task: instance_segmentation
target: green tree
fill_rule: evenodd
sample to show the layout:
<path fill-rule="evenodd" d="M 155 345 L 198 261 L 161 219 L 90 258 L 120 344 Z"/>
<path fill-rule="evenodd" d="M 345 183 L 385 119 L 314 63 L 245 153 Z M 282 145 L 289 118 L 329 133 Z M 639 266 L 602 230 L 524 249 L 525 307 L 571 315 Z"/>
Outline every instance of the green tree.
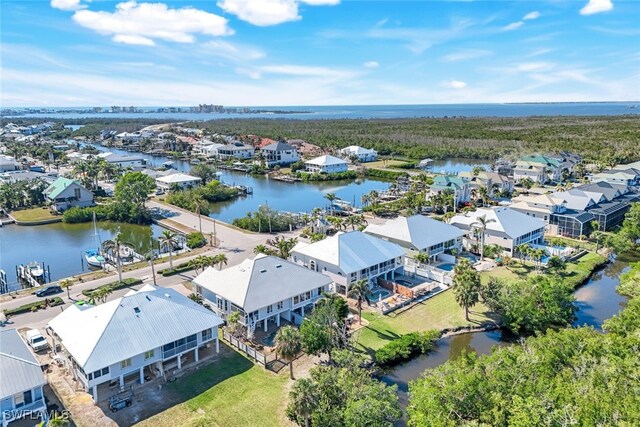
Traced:
<path fill-rule="evenodd" d="M 202 222 L 201 213 L 204 211 L 208 211 L 208 207 L 209 205 L 207 201 L 200 195 L 197 195 L 193 197 L 192 202 L 197 213 L 199 222 L 199 232 L 202 233 Z"/>
<path fill-rule="evenodd" d="M 65 289 L 66 289 L 68 298 L 71 299 L 70 292 L 71 287 L 75 284 L 74 283 L 70 278 L 69 280 L 68 278 L 63 280 L 59 283 L 62 288 Z"/>
<path fill-rule="evenodd" d="M 475 270 L 469 260 L 465 258 L 460 258 L 454 269 L 454 275 L 452 283 L 453 290 L 456 301 L 461 307 L 465 309 L 465 317 L 468 322 L 469 320 L 469 308 L 474 306 L 479 300 L 481 285 L 479 273 Z"/>
<path fill-rule="evenodd" d="M 483 216 L 478 217 L 476 221 L 471 224 L 471 227 L 475 229 L 479 233 L 480 247 L 480 260 L 482 261 L 484 258 L 484 253 L 485 237 L 487 228 L 490 223 L 495 222 L 495 219 L 487 219 L 485 215 L 481 215 Z"/>
<path fill-rule="evenodd" d="M 348 296 L 355 299 L 357 303 L 358 309 L 359 323 L 362 324 L 362 302 L 368 302 L 368 298 L 370 294 L 369 284 L 366 279 L 360 279 L 350 285 L 349 288 Z"/>
<path fill-rule="evenodd" d="M 331 213 L 333 216 L 334 212 L 334 207 L 333 203 L 337 198 L 338 197 L 334 194 L 336 193 L 328 193 L 323 197 L 329 201 Z"/>
<path fill-rule="evenodd" d="M 201 164 L 196 165 L 191 168 L 190 174 L 197 177 L 201 178 L 203 184 L 207 184 L 211 180 L 215 179 L 216 176 L 214 168 L 204 163 L 199 163 Z"/>
<path fill-rule="evenodd" d="M 311 427 L 311 417 L 318 405 L 318 391 L 315 383 L 308 379 L 304 378 L 297 381 L 293 386 L 289 396 L 289 404 L 287 410 L 290 414 L 289 416 L 297 421 L 303 420 L 305 427 Z"/>
<path fill-rule="evenodd" d="M 124 240 L 122 233 L 118 231 L 113 239 L 107 240 L 102 243 L 102 250 L 106 253 L 111 253 L 111 256 L 115 258 L 119 281 L 121 284 L 122 280 L 122 261 L 121 256 L 123 251 L 133 251 L 134 247 L 132 243 Z"/>
<path fill-rule="evenodd" d="M 219 266 L 219 270 L 221 270 L 223 265 L 227 265 L 228 261 L 228 259 L 226 255 L 224 254 L 218 254 L 214 256 L 214 263 Z"/>
<path fill-rule="evenodd" d="M 546 268 L 553 273 L 559 275 L 565 272 L 566 270 L 566 262 L 559 257 L 557 256 L 552 256 L 548 259 L 547 263 Z"/>
<path fill-rule="evenodd" d="M 137 223 L 143 223 L 147 221 L 148 215 L 145 204 L 149 197 L 149 195 L 155 187 L 155 181 L 150 177 L 140 172 L 128 172 L 116 183 L 114 194 L 117 207 L 127 213 L 129 217 L 134 219 Z"/>
<path fill-rule="evenodd" d="M 161 237 L 159 238 L 160 246 L 163 247 L 167 247 L 169 251 L 169 257 L 170 269 L 173 269 L 173 262 L 172 257 L 174 248 L 177 243 L 177 234 L 169 230 L 164 230 Z"/>
<path fill-rule="evenodd" d="M 227 324 L 231 335 L 238 337 L 241 335 L 242 327 L 240 323 L 241 315 L 240 311 L 233 311 L 227 315 Z"/>
<path fill-rule="evenodd" d="M 300 352 L 302 348 L 301 338 L 299 330 L 292 326 L 282 326 L 277 332 L 275 338 L 276 350 L 277 354 L 284 358 L 289 362 L 290 374 L 290 378 L 294 381 L 293 368 L 293 362 Z"/>
<path fill-rule="evenodd" d="M 283 236 L 277 236 L 273 239 L 267 240 L 267 244 L 275 248 L 277 256 L 281 258 L 286 259 L 290 257 L 291 252 L 295 246 L 298 242 L 297 238 L 286 238 Z"/>

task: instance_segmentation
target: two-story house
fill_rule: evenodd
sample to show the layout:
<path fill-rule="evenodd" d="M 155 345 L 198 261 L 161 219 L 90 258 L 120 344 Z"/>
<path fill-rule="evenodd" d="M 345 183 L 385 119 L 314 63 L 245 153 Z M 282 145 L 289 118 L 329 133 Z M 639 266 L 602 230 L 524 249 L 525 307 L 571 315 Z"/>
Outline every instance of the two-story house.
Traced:
<path fill-rule="evenodd" d="M 46 383 L 42 368 L 29 348 L 16 329 L 2 329 L 0 333 L 0 417 L 2 427 L 7 427 L 9 423 L 26 417 L 39 416 L 41 419 L 46 412 L 46 405 L 43 388 Z"/>
<path fill-rule="evenodd" d="M 379 277 L 391 280 L 395 278 L 395 274 L 404 272 L 404 262 L 405 250 L 395 243 L 358 231 L 340 232 L 321 241 L 309 244 L 300 243 L 292 250 L 290 259 L 294 262 L 302 265 L 310 269 L 324 274 L 330 277 L 336 285 L 335 291 L 342 294 L 348 294 L 350 285 L 359 280 L 367 280 L 371 287 L 375 284 L 375 280 Z"/>
<path fill-rule="evenodd" d="M 305 162 L 305 171 L 312 173 L 333 173 L 344 172 L 348 170 L 348 162 L 342 159 L 329 155 L 324 155 Z"/>
<path fill-rule="evenodd" d="M 265 146 L 260 149 L 264 161 L 267 166 L 270 167 L 277 165 L 283 166 L 287 166 L 299 160 L 300 156 L 296 148 L 286 142 L 278 141 Z"/>
<path fill-rule="evenodd" d="M 514 189 L 514 182 L 513 178 L 507 176 L 496 172 L 486 171 L 480 171 L 476 176 L 471 172 L 462 172 L 457 176 L 468 180 L 471 188 L 473 189 L 482 187 L 487 189 L 490 196 L 495 196 L 496 192 L 503 192 L 512 193 Z"/>
<path fill-rule="evenodd" d="M 514 249 L 520 244 L 542 244 L 544 240 L 545 224 L 543 220 L 535 218 L 513 209 L 501 207 L 478 209 L 476 211 L 454 216 L 451 220 L 451 224 L 466 232 L 463 244 L 470 249 L 478 245 L 481 237 L 482 227 L 480 218 L 484 218 L 486 229 L 484 233 L 484 239 L 485 245 L 495 244 L 503 248 L 503 253 L 508 256 L 514 256 Z"/>
<path fill-rule="evenodd" d="M 252 334 L 257 327 L 267 332 L 270 323 L 280 327 L 281 318 L 291 323 L 300 324 L 305 314 L 305 308 L 308 313 L 319 297 L 330 290 L 331 278 L 275 256 L 259 255 L 252 259 L 248 259 L 239 264 L 220 271 L 210 267 L 193 280 L 198 293 L 211 303 L 214 312 L 226 319 L 231 312 L 237 311 L 241 312 L 240 323 L 247 327 L 248 334 Z"/>
<path fill-rule="evenodd" d="M 219 351 L 218 326 L 223 323 L 219 316 L 174 290 L 169 288 L 156 288 L 150 285 L 146 285 L 138 291 L 131 291 L 124 296 L 97 306 L 85 305 L 71 305 L 48 323 L 47 330 L 53 338 L 54 346 L 61 344 L 66 366 L 88 393 L 92 394 L 94 402 L 107 399 L 111 384 L 123 386 L 145 383 L 145 377 L 156 378 L 179 371 L 185 363 L 194 364 L 198 362 L 201 352 L 213 345 Z"/>
<path fill-rule="evenodd" d="M 92 192 L 88 190 L 77 181 L 67 178 L 59 177 L 47 188 L 43 192 L 46 198 L 51 204 L 52 208 L 57 211 L 61 212 L 73 207 L 88 207 L 94 205 L 94 196 Z"/>
<path fill-rule="evenodd" d="M 254 156 L 255 151 L 254 147 L 250 145 L 246 145 L 239 142 L 234 143 L 230 143 L 221 147 L 217 147 L 217 158 L 222 160 L 233 159 L 243 160 L 250 159 Z"/>
<path fill-rule="evenodd" d="M 454 200 L 456 204 L 462 204 L 470 201 L 471 197 L 471 191 L 469 182 L 466 178 L 450 175 L 436 175 L 433 183 L 430 187 L 430 191 L 427 195 L 427 199 L 437 194 L 444 193 L 450 193 L 454 195 Z"/>
<path fill-rule="evenodd" d="M 359 146 L 349 146 L 340 150 L 341 155 L 347 158 L 351 158 L 356 157 L 361 163 L 376 161 L 378 157 L 377 151 L 373 149 L 369 149 Z"/>

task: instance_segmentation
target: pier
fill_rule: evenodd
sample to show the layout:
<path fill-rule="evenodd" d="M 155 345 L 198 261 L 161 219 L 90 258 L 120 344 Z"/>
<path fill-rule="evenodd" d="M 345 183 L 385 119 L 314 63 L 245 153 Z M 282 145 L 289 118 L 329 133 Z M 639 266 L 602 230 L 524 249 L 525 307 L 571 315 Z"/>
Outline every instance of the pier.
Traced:
<path fill-rule="evenodd" d="M 8 292 L 9 291 L 8 286 L 8 281 L 6 273 L 4 270 L 0 269 L 0 294 L 3 294 Z"/>
<path fill-rule="evenodd" d="M 22 265 L 16 266 L 16 275 L 19 281 L 23 286 L 30 287 L 38 287 L 51 281 L 50 267 L 42 263 L 41 267 L 38 263 L 34 262 L 26 265 Z"/>

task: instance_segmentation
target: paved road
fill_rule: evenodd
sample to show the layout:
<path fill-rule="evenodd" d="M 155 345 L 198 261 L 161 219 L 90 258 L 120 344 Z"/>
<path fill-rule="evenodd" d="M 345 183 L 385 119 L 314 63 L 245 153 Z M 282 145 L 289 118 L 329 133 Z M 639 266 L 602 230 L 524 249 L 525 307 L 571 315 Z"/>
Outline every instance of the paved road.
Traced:
<path fill-rule="evenodd" d="M 270 236 L 266 234 L 246 233 L 225 224 L 202 216 L 202 231 L 207 236 L 215 231 L 217 238 L 218 246 L 207 251 L 204 255 L 209 256 L 224 252 L 228 259 L 228 266 L 237 265 L 245 259 L 254 257 L 253 249 L 259 244 L 263 244 Z M 31 327 L 42 328 L 46 323 L 63 309 L 76 300 L 82 298 L 82 290 L 91 289 L 117 280 L 117 276 L 113 274 L 103 278 L 76 284 L 71 288 L 71 301 L 66 293 L 57 295 L 65 301 L 64 305 L 32 313 L 27 313 L 15 316 L 3 327 Z M 199 230 L 199 220 L 197 215 L 190 212 L 154 201 L 149 201 L 148 207 L 163 209 L 171 212 L 171 218 L 167 225 L 174 225 L 178 224 L 181 229 Z M 189 293 L 181 284 L 190 281 L 196 274 L 192 271 L 184 274 L 166 277 L 156 274 L 157 285 L 163 287 L 173 287 L 184 293 Z M 43 299 L 31 294 L 22 294 L 13 299 L 3 301 L 0 305 L 0 310 L 12 308 Z M 144 284 L 153 284 L 151 267 L 145 267 L 123 273 L 123 278 L 139 278 L 144 280 Z M 110 301 L 123 295 L 130 289 L 123 289 L 114 292 L 109 298 Z M 169 261 L 155 265 L 156 271 L 169 267 Z M 182 258 L 178 262 L 183 262 L 193 259 L 196 255 Z M 286 237 L 293 237 L 296 233 L 286 233 Z M 143 285 L 132 288 L 137 289 Z"/>

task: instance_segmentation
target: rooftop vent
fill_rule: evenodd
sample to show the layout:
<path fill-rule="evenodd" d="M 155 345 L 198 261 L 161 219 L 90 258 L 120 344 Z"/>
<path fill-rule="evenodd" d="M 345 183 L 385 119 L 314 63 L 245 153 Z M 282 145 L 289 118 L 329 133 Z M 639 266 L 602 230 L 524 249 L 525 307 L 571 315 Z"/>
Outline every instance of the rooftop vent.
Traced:
<path fill-rule="evenodd" d="M 151 301 L 150 297 L 147 295 L 145 296 L 148 301 Z"/>
<path fill-rule="evenodd" d="M 139 314 L 141 310 L 140 311 L 139 307 L 134 307 L 134 312 L 137 314 Z"/>
<path fill-rule="evenodd" d="M 265 273 L 268 271 L 266 269 L 262 269 L 261 268 L 260 273 Z"/>
<path fill-rule="evenodd" d="M 163 295 L 168 298 L 170 298 L 170 294 L 166 293 Z"/>
<path fill-rule="evenodd" d="M 279 268 L 283 267 L 282 266 L 282 264 L 278 264 L 274 267 Z"/>

